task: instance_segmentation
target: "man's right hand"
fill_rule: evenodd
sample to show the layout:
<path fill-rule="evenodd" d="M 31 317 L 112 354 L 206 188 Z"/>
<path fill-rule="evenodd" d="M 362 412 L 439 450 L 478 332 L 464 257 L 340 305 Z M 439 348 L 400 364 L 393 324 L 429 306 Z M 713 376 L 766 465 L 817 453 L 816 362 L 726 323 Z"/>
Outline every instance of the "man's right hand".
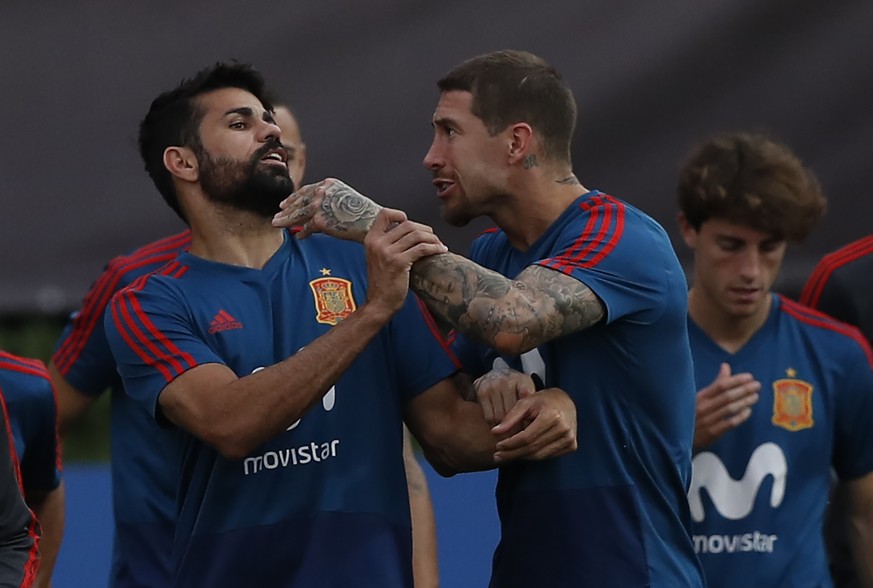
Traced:
<path fill-rule="evenodd" d="M 368 288 L 367 301 L 370 306 L 377 305 L 392 314 L 402 307 L 408 292 L 410 271 L 413 263 L 424 257 L 436 254 L 444 253 L 448 250 L 428 226 L 408 220 L 405 213 L 399 210 L 383 208 L 377 215 L 364 240 L 366 255 L 368 278 Z"/>
<path fill-rule="evenodd" d="M 704 449 L 730 430 L 745 422 L 751 415 L 752 406 L 759 400 L 760 384 L 751 373 L 743 373 L 732 375 L 730 366 L 726 363 L 722 363 L 718 375 L 710 385 L 697 392 L 696 419 L 693 445 L 695 450 Z"/>

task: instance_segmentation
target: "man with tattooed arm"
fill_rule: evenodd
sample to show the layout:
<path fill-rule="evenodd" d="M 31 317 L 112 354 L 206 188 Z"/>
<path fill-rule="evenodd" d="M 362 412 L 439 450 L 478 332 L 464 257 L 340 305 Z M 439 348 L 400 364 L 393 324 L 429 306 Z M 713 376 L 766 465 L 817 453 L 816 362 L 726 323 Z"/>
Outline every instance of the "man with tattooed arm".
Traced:
<path fill-rule="evenodd" d="M 571 169 L 570 144 L 576 121 L 575 98 L 554 68 L 540 58 L 522 51 L 499 51 L 465 61 L 437 83 L 442 93 L 433 116 L 434 140 L 423 162 L 431 172 L 445 220 L 459 227 L 484 214 L 498 226 L 473 242 L 471 260 L 448 252 L 422 258 L 413 264 L 410 285 L 439 319 L 455 330 L 454 347 L 466 368 L 481 374 L 504 362 L 569 392 L 578 408 L 579 451 L 552 460 L 501 466 L 497 494 L 503 536 L 494 557 L 491 588 L 538 586 L 560 587 L 702 586 L 702 577 L 689 534 L 690 518 L 687 500 L 694 419 L 694 384 L 686 321 L 687 284 L 666 232 L 654 220 L 621 199 L 583 187 Z M 377 229 L 373 222 L 382 208 L 336 179 L 304 187 L 285 201 L 273 221 L 275 226 L 300 226 L 299 239 L 318 232 L 358 242 Z M 487 385 L 494 372 L 479 384 L 480 400 L 490 421 L 497 422 L 522 395 Z M 426 226 L 400 244 L 408 248 L 431 237 Z M 373 251 L 388 257 L 386 247 Z"/>

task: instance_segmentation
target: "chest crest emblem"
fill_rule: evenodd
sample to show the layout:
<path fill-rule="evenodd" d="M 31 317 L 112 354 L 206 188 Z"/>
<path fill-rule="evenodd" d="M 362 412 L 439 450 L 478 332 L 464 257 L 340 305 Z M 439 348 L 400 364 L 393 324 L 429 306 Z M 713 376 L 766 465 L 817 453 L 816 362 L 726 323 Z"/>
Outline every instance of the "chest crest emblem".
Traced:
<path fill-rule="evenodd" d="M 356 310 L 356 305 L 352 293 L 352 285 L 350 281 L 344 279 L 332 277 L 325 277 L 308 282 L 313 293 L 317 313 L 316 318 L 317 323 L 328 324 L 334 326 Z"/>
<path fill-rule="evenodd" d="M 774 402 L 772 424 L 793 432 L 814 427 L 812 399 L 813 387 L 810 383 L 797 379 L 780 379 L 773 382 Z"/>

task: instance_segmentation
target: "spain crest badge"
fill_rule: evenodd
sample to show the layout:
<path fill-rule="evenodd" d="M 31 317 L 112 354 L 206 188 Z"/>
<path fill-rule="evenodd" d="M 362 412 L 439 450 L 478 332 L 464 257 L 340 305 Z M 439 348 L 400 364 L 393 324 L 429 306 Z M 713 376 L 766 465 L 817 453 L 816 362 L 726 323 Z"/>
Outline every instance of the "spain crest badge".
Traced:
<path fill-rule="evenodd" d="M 780 379 L 773 382 L 774 402 L 772 424 L 793 432 L 814 426 L 812 400 L 813 385 L 800 379 Z"/>
<path fill-rule="evenodd" d="M 350 314 L 355 311 L 356 307 L 352 292 L 352 285 L 350 281 L 344 279 L 332 277 L 324 277 L 311 281 L 309 284 L 313 294 L 317 312 L 316 317 L 317 322 L 334 326 Z"/>

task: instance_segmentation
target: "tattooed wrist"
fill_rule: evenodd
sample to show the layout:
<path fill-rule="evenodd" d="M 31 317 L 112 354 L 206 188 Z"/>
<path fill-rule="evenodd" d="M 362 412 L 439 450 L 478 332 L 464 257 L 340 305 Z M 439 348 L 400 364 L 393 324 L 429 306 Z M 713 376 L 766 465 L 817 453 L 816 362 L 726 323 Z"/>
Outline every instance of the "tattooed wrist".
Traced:
<path fill-rule="evenodd" d="M 382 207 L 373 201 L 342 182 L 337 182 L 327 188 L 322 205 L 322 210 L 327 228 L 331 231 L 342 233 L 352 233 L 363 237 L 369 230 Z"/>

